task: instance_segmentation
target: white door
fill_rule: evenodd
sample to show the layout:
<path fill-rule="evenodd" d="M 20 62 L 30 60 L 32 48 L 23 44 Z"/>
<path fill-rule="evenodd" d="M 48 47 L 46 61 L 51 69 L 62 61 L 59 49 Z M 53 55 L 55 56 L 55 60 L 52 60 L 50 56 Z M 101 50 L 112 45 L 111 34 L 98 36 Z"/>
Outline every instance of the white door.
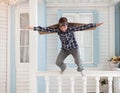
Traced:
<path fill-rule="evenodd" d="M 29 19 L 28 6 L 26 3 L 25 5 L 21 5 L 16 7 L 16 21 L 15 21 L 16 23 L 15 28 L 16 26 L 15 34 L 16 38 L 15 36 L 15 40 L 16 46 L 15 44 L 16 50 L 16 93 L 29 93 L 29 32 L 30 31 L 26 30 L 26 28 L 29 24 Z"/>

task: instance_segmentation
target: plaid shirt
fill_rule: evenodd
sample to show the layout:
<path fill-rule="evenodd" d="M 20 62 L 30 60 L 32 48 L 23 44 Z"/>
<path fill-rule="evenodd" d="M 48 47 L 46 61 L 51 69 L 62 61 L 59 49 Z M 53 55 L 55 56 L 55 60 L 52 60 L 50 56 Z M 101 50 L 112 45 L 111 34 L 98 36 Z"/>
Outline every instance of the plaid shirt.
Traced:
<path fill-rule="evenodd" d="M 40 26 L 36 27 L 34 27 L 34 31 L 49 32 L 57 32 L 62 43 L 62 49 L 65 50 L 71 50 L 77 48 L 78 48 L 78 46 L 77 42 L 75 38 L 74 32 L 76 31 L 80 31 L 89 29 L 97 26 L 95 25 L 97 24 L 93 24 L 91 23 L 86 25 L 80 26 L 68 26 L 68 29 L 64 32 L 63 32 L 58 28 L 60 27 L 55 28 L 51 28 L 47 27 L 45 28 Z"/>

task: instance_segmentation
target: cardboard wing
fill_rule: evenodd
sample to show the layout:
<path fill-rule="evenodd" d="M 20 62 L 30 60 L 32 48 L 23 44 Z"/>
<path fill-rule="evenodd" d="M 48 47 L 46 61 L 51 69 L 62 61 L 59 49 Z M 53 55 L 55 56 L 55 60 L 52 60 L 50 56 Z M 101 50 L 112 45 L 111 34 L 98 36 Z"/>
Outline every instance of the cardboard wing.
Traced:
<path fill-rule="evenodd" d="M 87 24 L 81 23 L 73 23 L 71 22 L 67 24 L 70 26 L 80 26 L 85 25 Z M 40 35 L 47 34 L 58 33 L 56 32 L 50 32 L 42 31 L 38 31 Z M 58 24 L 55 24 L 47 27 L 51 28 L 57 28 L 58 26 Z M 95 30 L 95 26 L 94 28 L 87 29 L 90 30 Z"/>

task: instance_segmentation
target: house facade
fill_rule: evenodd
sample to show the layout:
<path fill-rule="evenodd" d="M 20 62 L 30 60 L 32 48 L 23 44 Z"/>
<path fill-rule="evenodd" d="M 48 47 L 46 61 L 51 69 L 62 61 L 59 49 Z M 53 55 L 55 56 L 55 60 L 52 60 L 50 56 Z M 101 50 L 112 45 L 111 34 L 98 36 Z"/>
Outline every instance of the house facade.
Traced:
<path fill-rule="evenodd" d="M 119 82 L 119 71 L 113 71 L 113 67 L 108 61 L 112 56 L 116 56 L 120 55 L 119 46 L 120 46 L 119 42 L 120 38 L 119 33 L 120 8 L 119 0 L 60 0 L 18 0 L 16 4 L 9 4 L 11 5 L 1 4 L 0 7 L 0 20 L 1 20 L 0 24 L 1 28 L 0 33 L 0 76 L 0 89 L 1 93 L 97 93 L 101 92 L 106 93 L 118 93 L 120 88 L 115 85 L 120 86 Z M 67 17 L 69 22 L 92 23 L 96 23 L 103 22 L 103 25 L 99 27 L 96 30 L 88 31 L 89 30 L 76 32 L 75 35 L 78 43 L 80 47 L 80 51 L 83 62 L 83 64 L 87 78 L 82 78 L 76 70 L 76 66 L 72 57 L 73 56 L 69 56 L 65 61 L 68 67 L 65 72 L 64 75 L 60 75 L 59 72 L 60 69 L 55 65 L 56 58 L 61 48 L 61 44 L 59 38 L 57 34 L 53 34 L 41 35 L 37 32 L 29 31 L 26 27 L 30 25 L 33 26 L 37 26 L 39 25 L 43 27 L 49 26 L 53 24 L 56 24 L 61 16 Z M 109 85 L 103 91 L 101 86 L 100 88 L 99 82 L 100 78 L 108 78 Z"/>

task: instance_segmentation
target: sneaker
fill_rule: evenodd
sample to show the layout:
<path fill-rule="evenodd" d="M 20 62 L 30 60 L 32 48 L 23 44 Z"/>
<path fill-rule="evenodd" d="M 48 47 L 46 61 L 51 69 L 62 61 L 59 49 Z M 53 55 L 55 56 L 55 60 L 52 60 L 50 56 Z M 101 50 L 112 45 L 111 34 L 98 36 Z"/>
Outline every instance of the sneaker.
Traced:
<path fill-rule="evenodd" d="M 60 74 L 63 74 L 64 71 L 62 70 L 61 69 Z"/>
<path fill-rule="evenodd" d="M 65 67 L 61 69 L 60 73 L 63 74 L 64 70 L 65 72 L 66 66 L 66 65 L 63 66 Z"/>
<path fill-rule="evenodd" d="M 78 66 L 77 71 L 80 72 L 82 77 L 84 77 L 85 76 L 84 71 L 84 69 L 79 67 Z"/>
<path fill-rule="evenodd" d="M 79 67 L 77 69 L 78 72 L 82 72 L 84 69 Z"/>
<path fill-rule="evenodd" d="M 81 72 L 81 76 L 84 77 L 85 77 L 85 74 L 83 69 Z"/>

